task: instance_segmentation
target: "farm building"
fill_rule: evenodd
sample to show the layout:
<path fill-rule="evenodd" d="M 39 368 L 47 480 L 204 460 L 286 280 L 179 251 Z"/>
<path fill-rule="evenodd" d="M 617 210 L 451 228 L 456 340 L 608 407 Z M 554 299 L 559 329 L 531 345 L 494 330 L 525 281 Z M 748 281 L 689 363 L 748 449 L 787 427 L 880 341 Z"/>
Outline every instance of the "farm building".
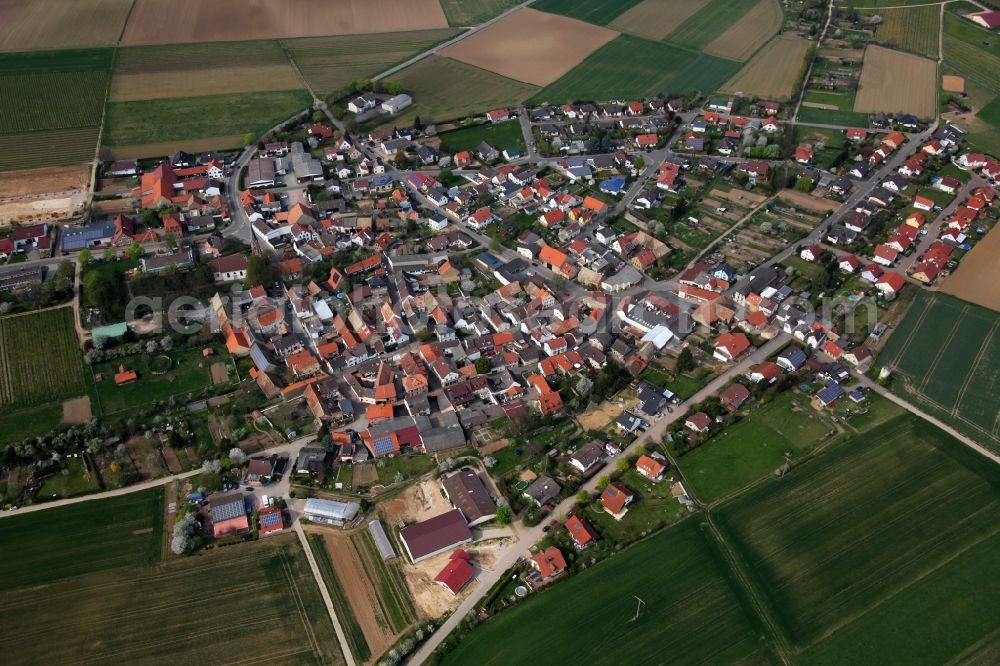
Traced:
<path fill-rule="evenodd" d="M 468 525 L 460 510 L 454 509 L 445 513 L 432 518 L 406 527 L 400 530 L 400 538 L 412 562 L 418 562 L 460 545 L 471 542 L 473 537 Z"/>
<path fill-rule="evenodd" d="M 249 531 L 249 523 L 246 508 L 244 494 L 231 494 L 218 497 L 211 500 L 210 509 L 213 528 L 213 537 L 219 538 L 235 534 L 240 534 Z"/>
<path fill-rule="evenodd" d="M 382 103 L 381 107 L 383 111 L 391 114 L 395 114 L 411 105 L 412 103 L 412 98 L 406 94 L 401 94 L 390 98 Z"/>
<path fill-rule="evenodd" d="M 86 225 L 74 227 L 64 227 L 62 234 L 62 246 L 64 251 L 69 252 L 110 244 L 117 228 L 113 220 L 106 220 L 101 222 L 96 222 Z"/>
<path fill-rule="evenodd" d="M 469 554 L 460 547 L 452 553 L 447 564 L 433 580 L 457 595 L 473 578 L 475 571 L 469 560 Z"/>
<path fill-rule="evenodd" d="M 459 472 L 443 480 L 442 485 L 447 497 L 454 507 L 462 513 L 469 526 L 473 526 L 489 520 L 495 516 L 496 506 L 480 476 L 474 470 Z"/>
<path fill-rule="evenodd" d="M 357 515 L 361 505 L 354 502 L 343 502 L 314 498 L 308 498 L 305 504 L 305 515 L 311 521 L 330 525 L 343 526 L 351 522 Z"/>

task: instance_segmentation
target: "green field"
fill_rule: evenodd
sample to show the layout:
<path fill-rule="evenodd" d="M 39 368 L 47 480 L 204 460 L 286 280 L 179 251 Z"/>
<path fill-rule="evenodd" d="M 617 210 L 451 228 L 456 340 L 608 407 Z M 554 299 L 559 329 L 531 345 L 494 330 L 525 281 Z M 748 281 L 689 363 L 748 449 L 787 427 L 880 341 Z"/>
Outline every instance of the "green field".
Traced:
<path fill-rule="evenodd" d="M 851 126 L 868 127 L 868 114 L 853 112 L 856 94 L 854 90 L 838 92 L 814 90 L 810 89 L 806 92 L 803 101 L 837 106 L 838 110 L 815 108 L 803 106 L 799 109 L 798 120 L 805 123 L 828 124 Z"/>
<path fill-rule="evenodd" d="M 891 389 L 985 445 L 1000 451 L 1000 336 L 996 335 L 1000 325 L 1000 314 L 943 294 L 922 291 L 889 339 L 880 357 L 879 365 L 892 367 L 896 375 Z"/>
<path fill-rule="evenodd" d="M 1000 96 L 998 96 L 978 111 L 977 117 L 984 121 L 993 125 L 1000 131 Z"/>
<path fill-rule="evenodd" d="M 0 104 L 0 133 L 8 133 L 96 126 L 100 124 L 113 54 L 110 49 L 94 49 L 50 52 L 14 53 L 0 54 L 0 87 L 4 92 Z"/>
<path fill-rule="evenodd" d="M 401 84 L 413 95 L 414 103 L 411 108 L 388 120 L 387 124 L 402 126 L 419 116 L 423 122 L 459 119 L 495 108 L 517 105 L 537 92 L 539 88 L 442 56 L 430 56 L 388 78 Z"/>
<path fill-rule="evenodd" d="M 0 171 L 39 168 L 49 166 L 58 166 L 80 164 L 94 159 L 98 138 L 98 127 L 93 127 L 58 130 L 51 130 L 10 134 L 0 134 Z"/>
<path fill-rule="evenodd" d="M 745 0 L 712 0 L 667 36 L 666 40 L 674 44 L 688 49 L 700 51 L 746 14 L 756 3 Z"/>
<path fill-rule="evenodd" d="M 638 4 L 642 0 L 539 0 L 530 7 L 538 10 L 567 16 L 600 25 L 607 25 L 620 15 Z"/>
<path fill-rule="evenodd" d="M 49 402 L 11 412 L 3 413 L 3 427 L 0 431 L 0 448 L 7 444 L 19 442 L 27 438 L 43 435 L 54 429 L 62 422 L 62 405 L 57 402 Z"/>
<path fill-rule="evenodd" d="M 792 462 L 796 461 L 814 449 L 831 429 L 829 424 L 820 419 L 808 402 L 807 396 L 787 391 L 768 404 L 752 410 L 750 416 L 727 428 L 677 460 L 687 482 L 698 499 L 709 504 L 757 480 L 770 475 L 785 463 L 785 452 L 790 452 Z"/>
<path fill-rule="evenodd" d="M 642 542 L 548 590 L 532 596 L 477 628 L 442 661 L 446 664 L 564 664 L 585 661 L 589 664 L 715 663 L 760 663 L 770 656 L 759 638 L 759 631 L 746 611 L 711 536 L 694 520 L 688 520 Z M 645 604 L 635 620 L 638 595 Z"/>
<path fill-rule="evenodd" d="M 87 501 L 67 506 L 8 516 L 0 520 L 0 558 L 4 563 L 5 574 L 0 580 L 0 590 L 44 584 L 79 575 L 159 562 L 161 555 L 164 492 L 159 488 L 108 499 Z M 13 610 L 13 605 L 4 602 L 3 607 L 9 612 Z"/>
<path fill-rule="evenodd" d="M 84 363 L 73 323 L 73 308 L 65 307 L 24 315 L 11 316 L 0 319 L 0 412 L 12 406 L 55 400 L 80 395 L 86 391 L 87 383 Z"/>
<path fill-rule="evenodd" d="M 1000 36 L 976 25 L 949 12 L 945 14 L 944 29 L 944 57 L 945 63 L 967 78 L 972 80 L 996 93 L 1000 93 Z"/>
<path fill-rule="evenodd" d="M 327 94 L 340 90 L 351 82 L 373 76 L 456 35 L 459 31 L 452 29 L 431 30 L 369 35 L 348 35 L 282 40 L 282 44 L 287 50 L 310 86 L 318 95 Z"/>
<path fill-rule="evenodd" d="M 181 401 L 192 399 L 194 394 L 211 385 L 210 364 L 217 362 L 231 363 L 229 357 L 217 355 L 205 360 L 199 349 L 151 354 L 139 354 L 97 364 L 93 368 L 94 375 L 102 377 L 97 383 L 97 393 L 102 414 L 109 414 L 166 400 L 173 397 Z M 138 380 L 121 386 L 115 385 L 114 378 L 121 364 L 138 374 Z M 169 370 L 163 371 L 167 366 L 165 356 L 170 358 Z"/>
<path fill-rule="evenodd" d="M 879 614 L 880 605 L 1000 530 L 997 517 L 1000 506 L 1000 469 L 914 416 L 904 415 L 852 439 L 797 468 L 787 477 L 755 488 L 714 513 L 717 523 L 742 557 L 743 564 L 791 642 L 805 649 L 865 614 Z M 960 625 L 961 617 L 939 617 L 935 623 L 920 629 L 947 642 L 952 624 Z M 881 635 L 883 652 L 892 654 L 890 646 L 911 640 L 908 634 Z M 925 598 L 913 598 L 910 612 L 933 612 Z M 871 620 L 864 619 L 857 626 L 871 632 Z M 993 614 L 990 630 L 996 631 L 998 618 Z"/>
<path fill-rule="evenodd" d="M 678 50 L 670 46 L 641 38 L 623 34 L 598 49 L 566 74 L 539 92 L 533 99 L 553 103 L 560 103 L 578 100 L 606 100 L 616 98 L 638 98 L 659 93 L 667 89 L 669 82 L 695 60 L 695 54 Z"/>
<path fill-rule="evenodd" d="M 180 663 L 202 663 L 232 660 L 287 664 L 344 664 L 331 622 L 301 547 L 290 534 L 182 558 L 173 558 L 162 565 L 95 574 L 39 588 L 19 590 L 3 594 L 0 618 L 6 630 L 20 638 L 4 652 L 8 664 L 89 662 L 110 663 L 153 663 L 168 660 Z M 66 560 L 66 540 L 51 547 Z M 105 526 L 104 516 L 97 524 Z"/>
<path fill-rule="evenodd" d="M 506 11 L 520 4 L 522 0 L 441 0 L 440 4 L 450 25 L 455 26 L 469 27 L 477 25 Z"/>
<path fill-rule="evenodd" d="M 606 512 L 598 501 L 587 506 L 584 513 L 585 517 L 602 537 L 623 545 L 636 541 L 645 535 L 678 521 L 688 511 L 670 494 L 670 483 L 666 481 L 654 482 L 639 474 L 633 467 L 616 480 L 633 492 L 636 496 L 624 517 L 619 521 Z M 668 478 L 673 475 L 668 471 L 664 477 Z"/>
<path fill-rule="evenodd" d="M 261 133 L 297 113 L 310 107 L 312 99 L 305 90 L 296 90 L 180 98 L 173 98 L 109 103 L 103 143 L 108 146 L 156 143 L 242 134 L 248 132 Z"/>
<path fill-rule="evenodd" d="M 939 50 L 940 12 L 940 5 L 927 5 L 918 7 L 882 9 L 864 13 L 881 15 L 884 21 L 876 27 L 875 40 L 890 47 L 936 58 Z"/>
<path fill-rule="evenodd" d="M 705 54 L 700 54 L 691 62 L 666 83 L 662 91 L 672 94 L 682 94 L 697 91 L 707 94 L 718 89 L 736 73 L 741 67 L 741 63 Z"/>
<path fill-rule="evenodd" d="M 524 141 L 520 123 L 516 119 L 496 124 L 486 124 L 463 128 L 439 134 L 443 151 L 452 153 L 464 150 L 473 150 L 480 142 L 485 141 L 501 151 L 507 148 L 517 148 L 523 153 L 525 149 Z"/>

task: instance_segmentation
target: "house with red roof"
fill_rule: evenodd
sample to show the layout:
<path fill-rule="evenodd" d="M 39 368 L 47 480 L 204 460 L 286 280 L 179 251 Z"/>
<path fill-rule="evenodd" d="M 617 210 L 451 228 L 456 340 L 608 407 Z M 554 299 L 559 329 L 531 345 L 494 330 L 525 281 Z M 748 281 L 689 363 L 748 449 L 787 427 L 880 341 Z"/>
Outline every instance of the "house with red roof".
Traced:
<path fill-rule="evenodd" d="M 905 279 L 902 274 L 895 272 L 886 272 L 875 284 L 876 288 L 884 295 L 889 296 L 895 295 L 901 291 L 905 284 Z"/>
<path fill-rule="evenodd" d="M 814 149 L 810 146 L 806 145 L 798 145 L 795 150 L 794 157 L 797 162 L 803 164 L 807 164 L 811 163 L 814 157 L 815 153 Z"/>
<path fill-rule="evenodd" d="M 720 335 L 716 341 L 714 355 L 718 360 L 726 362 L 732 361 L 737 358 L 750 347 L 750 342 L 746 335 L 742 333 L 733 333 L 727 332 Z"/>
<path fill-rule="evenodd" d="M 752 382 L 757 383 L 765 381 L 769 384 L 773 383 L 781 373 L 781 368 L 776 364 L 770 361 L 766 361 L 751 369 L 747 376 Z"/>
<path fill-rule="evenodd" d="M 556 546 L 550 546 L 533 556 L 530 561 L 533 568 L 540 574 L 543 579 L 550 578 L 563 572 L 567 569 L 567 564 L 561 551 Z"/>
<path fill-rule="evenodd" d="M 857 127 L 851 127 L 846 130 L 846 136 L 848 140 L 853 141 L 863 141 L 867 139 L 867 135 L 868 133 L 866 129 Z"/>
<path fill-rule="evenodd" d="M 895 262 L 898 256 L 898 251 L 886 244 L 881 244 L 876 246 L 873 257 L 873 260 L 877 263 L 887 267 L 892 266 Z"/>
<path fill-rule="evenodd" d="M 666 462 L 660 456 L 655 457 L 645 454 L 639 457 L 636 463 L 636 468 L 638 472 L 651 481 L 661 481 L 667 468 Z"/>
<path fill-rule="evenodd" d="M 569 517 L 564 524 L 572 539 L 576 547 L 580 549 L 587 547 L 598 539 L 598 535 L 587 521 L 574 514 Z"/>
<path fill-rule="evenodd" d="M 627 512 L 635 496 L 633 492 L 619 483 L 610 483 L 601 494 L 601 503 L 604 510 L 617 520 L 621 520 Z"/>
<path fill-rule="evenodd" d="M 857 257 L 853 255 L 844 255 L 839 258 L 838 265 L 841 272 L 852 274 L 860 267 L 861 263 Z"/>

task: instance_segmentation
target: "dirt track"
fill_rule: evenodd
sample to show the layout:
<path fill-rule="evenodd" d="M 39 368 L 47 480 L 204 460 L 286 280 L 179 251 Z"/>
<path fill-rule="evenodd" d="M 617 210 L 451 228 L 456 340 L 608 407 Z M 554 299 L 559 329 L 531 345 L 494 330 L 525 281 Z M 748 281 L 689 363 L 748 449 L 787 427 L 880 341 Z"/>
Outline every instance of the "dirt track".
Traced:
<path fill-rule="evenodd" d="M 175 0 L 168 2 L 157 0 L 137 0 L 124 31 L 122 45 L 137 45 L 246 40 L 331 35 L 380 33 L 440 28 L 449 26 L 438 0 L 284 0 L 280 2 L 248 2 L 244 0 Z"/>
<path fill-rule="evenodd" d="M 470 37 L 442 50 L 440 54 L 516 80 L 541 86 L 548 85 L 570 70 L 591 53 L 616 37 L 618 32 L 570 18 L 529 9 L 521 9 Z"/>

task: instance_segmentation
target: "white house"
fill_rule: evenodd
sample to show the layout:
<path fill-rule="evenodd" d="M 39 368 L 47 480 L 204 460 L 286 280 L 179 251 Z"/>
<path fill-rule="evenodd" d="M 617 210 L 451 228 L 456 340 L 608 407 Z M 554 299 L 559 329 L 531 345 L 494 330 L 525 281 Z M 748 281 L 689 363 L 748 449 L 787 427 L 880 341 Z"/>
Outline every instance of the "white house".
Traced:
<path fill-rule="evenodd" d="M 387 100 L 382 103 L 382 110 L 390 114 L 395 114 L 411 105 L 412 103 L 412 98 L 406 94 L 399 94 Z"/>

